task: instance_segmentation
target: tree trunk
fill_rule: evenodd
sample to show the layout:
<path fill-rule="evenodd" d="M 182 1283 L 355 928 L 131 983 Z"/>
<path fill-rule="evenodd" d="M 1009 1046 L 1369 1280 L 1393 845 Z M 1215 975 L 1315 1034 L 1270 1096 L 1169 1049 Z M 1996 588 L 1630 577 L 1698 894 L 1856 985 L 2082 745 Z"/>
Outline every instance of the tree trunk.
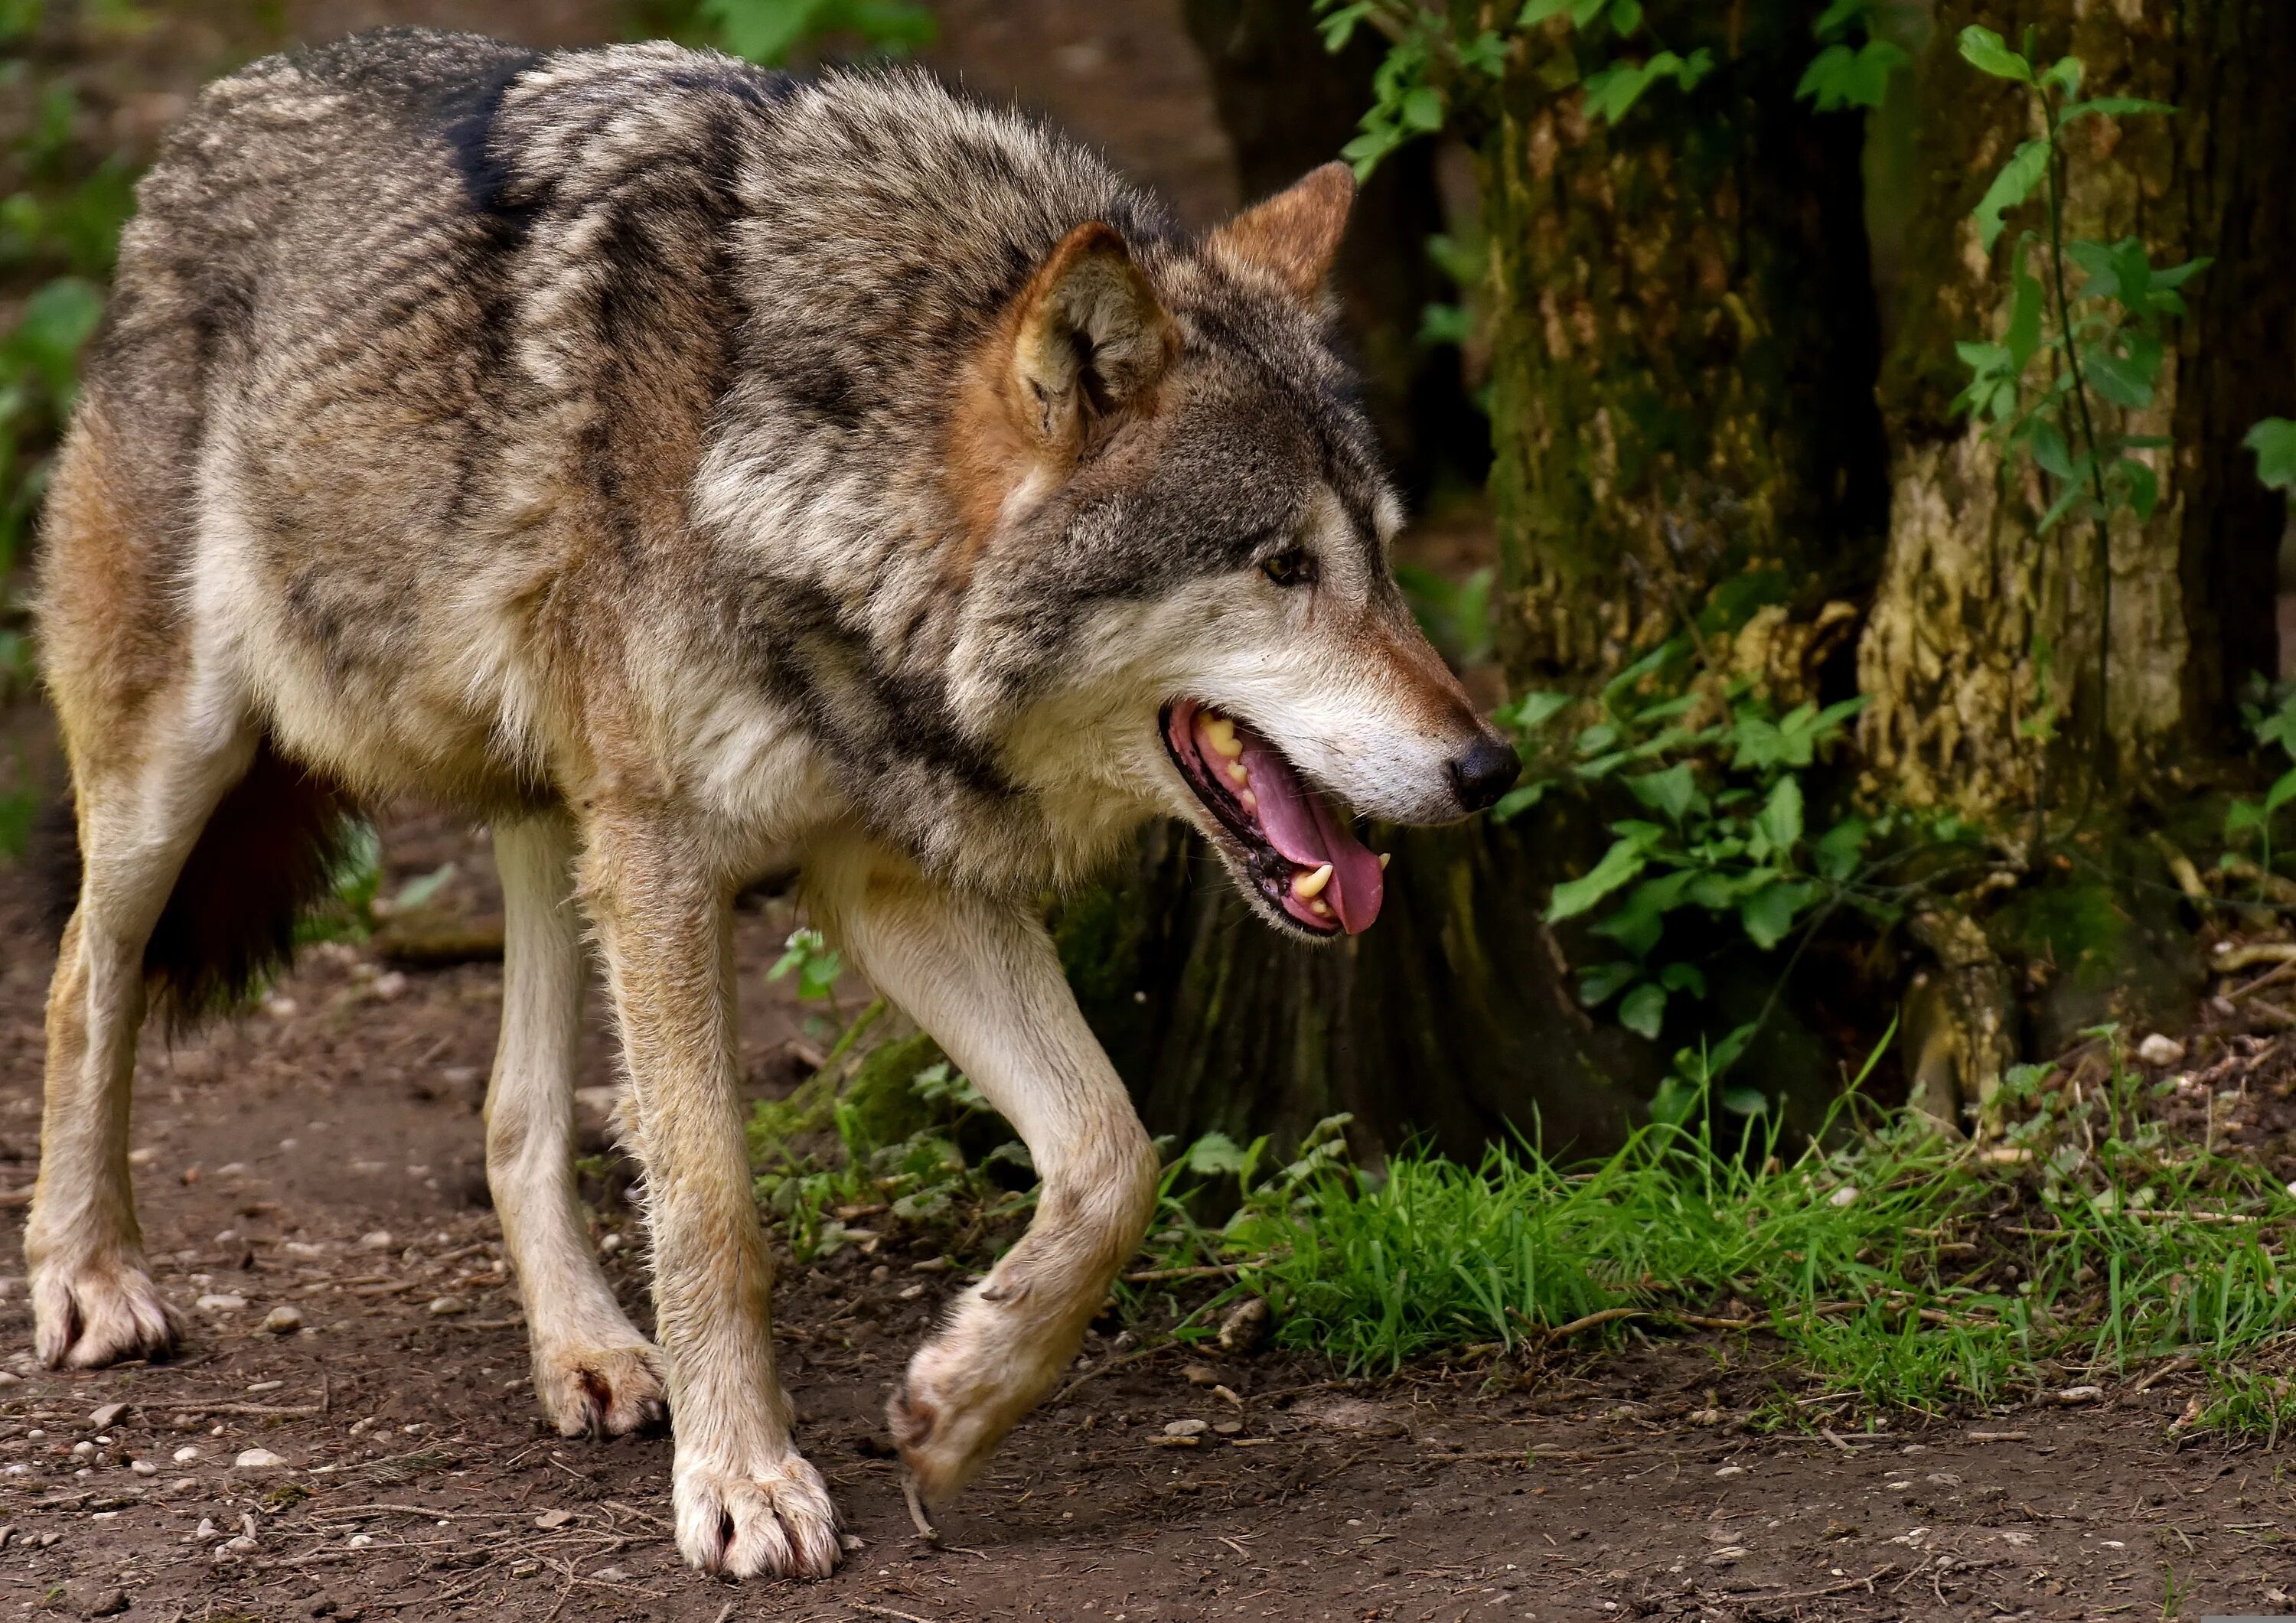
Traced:
<path fill-rule="evenodd" d="M 1861 201 L 1860 145 L 1854 118 L 1812 113 L 1792 93 L 1812 53 L 1808 7 L 1784 0 L 1725 7 L 1683 0 L 1650 6 L 1651 31 L 1677 52 L 1710 48 L 1718 67 L 1691 93 L 1654 86 L 1617 127 L 1587 119 L 1578 94 L 1554 94 L 1575 36 L 1552 24 L 1507 83 L 1501 120 L 1485 144 L 1483 173 L 1494 279 L 1495 474 L 1505 602 L 1500 649 L 1517 684 L 1585 685 L 1683 627 L 1726 635 L 1767 602 L 1808 613 L 1827 596 L 1860 595 L 1877 567 L 1887 497 L 1881 423 L 1870 391 L 1878 345 Z"/>
<path fill-rule="evenodd" d="M 1456 296 L 1426 250 L 1429 238 L 1447 229 L 1434 142 L 1422 142 L 1390 157 L 1364 184 L 1335 267 L 1334 283 L 1367 387 L 1367 405 L 1407 492 L 1416 500 L 1446 479 L 1480 481 L 1488 464 L 1488 431 L 1469 394 L 1456 352 L 1423 344 L 1417 336 L 1424 307 Z M 1248 202 L 1272 194 L 1336 156 L 1356 131 L 1384 45 L 1366 29 L 1338 56 L 1324 51 L 1314 17 L 1304 0 L 1184 0 L 1185 20 L 1208 66 L 1219 118 L 1235 153 L 1240 194 Z"/>
<path fill-rule="evenodd" d="M 2295 148 L 2296 8 L 2243 0 L 2134 0 L 2108 8 L 2067 0 L 1939 0 L 1932 37 L 1916 62 L 1916 152 L 1898 307 L 1879 391 L 1892 441 L 1893 513 L 1887 564 L 1859 653 L 1860 684 L 1874 699 L 1861 723 L 1873 782 L 1911 802 L 2013 824 L 2040 799 L 2073 807 L 2099 779 L 2116 779 L 2161 804 L 2202 780 L 2229 742 L 2236 689 L 2251 672 L 2276 673 L 2275 554 L 2285 517 L 2281 501 L 2260 487 L 2239 439 L 2257 418 L 2289 408 L 2296 370 L 2296 288 L 2284 269 L 2296 251 L 2296 199 L 2275 170 Z M 2177 104 L 2176 117 L 2086 120 L 2069 134 L 2068 237 L 2143 239 L 2159 266 L 2213 254 L 2215 264 L 2183 290 L 2192 314 L 2173 324 L 2154 406 L 2129 415 L 2129 431 L 2169 437 L 2172 450 L 2149 453 L 2161 496 L 2149 523 L 2122 510 L 2110 524 L 2111 626 L 2103 625 L 2093 530 L 2084 522 L 2036 534 L 2053 494 L 2021 457 L 2014 465 L 1948 405 L 1966 380 L 1954 341 L 1998 337 L 2006 324 L 2008 267 L 2021 226 L 2042 218 L 2032 203 L 1987 255 L 1970 212 L 2017 142 L 2038 132 L 2022 89 L 1981 75 L 1957 56 L 1956 36 L 1971 22 L 1993 28 L 2014 45 L 2032 28 L 2041 61 L 2070 51 L 2087 64 L 2084 94 L 2138 95 Z M 2106 652 L 2103 757 L 2096 755 L 2100 652 Z M 2062 715 L 2053 746 L 2031 723 L 2054 708 Z"/>
<path fill-rule="evenodd" d="M 1513 83 L 1481 154 L 1496 307 L 1496 481 L 1507 602 L 1503 651 L 1515 687 L 1589 680 L 1702 610 L 1702 635 L 1727 636 L 1759 602 L 1713 603 L 1711 587 L 1756 562 L 1769 602 L 1809 606 L 1871 576 L 1882 530 L 1883 463 L 1870 384 L 1877 361 L 1853 125 L 1802 112 L 1791 94 L 1809 53 L 1807 8 L 1776 0 L 1736 39 L 1717 34 L 1694 0 L 1652 6 L 1660 36 L 1679 50 L 1710 39 L 1722 67 L 1690 98 L 1655 89 L 1620 133 L 1587 127 L 1574 89 L 1554 92 L 1529 70 Z M 1617 1142 L 1663 1069 L 1654 1047 L 1580 1009 L 1562 947 L 1540 916 L 1552 884 L 1583 867 L 1603 838 L 1591 807 L 1557 795 L 1514 824 L 1380 832 L 1395 855 L 1382 919 L 1365 935 L 1319 950 L 1278 939 L 1252 918 L 1217 867 L 1177 831 L 1152 835 L 1136 873 L 1065 907 L 1058 924 L 1072 980 L 1155 1133 L 1292 1138 L 1323 1115 L 1353 1112 L 1359 1152 L 1391 1149 L 1413 1134 L 1465 1156 L 1513 1130 L 1592 1151 Z M 1306 0 L 1229 0 L 1230 14 L 1289 12 L 1306 40 Z M 1248 57 L 1277 80 L 1302 70 L 1295 53 Z M 1232 123 L 1254 102 L 1230 84 L 1220 97 Z M 1810 648 L 1780 631 L 1774 611 L 1762 646 Z M 1347 122 L 1370 93 L 1358 80 Z"/>

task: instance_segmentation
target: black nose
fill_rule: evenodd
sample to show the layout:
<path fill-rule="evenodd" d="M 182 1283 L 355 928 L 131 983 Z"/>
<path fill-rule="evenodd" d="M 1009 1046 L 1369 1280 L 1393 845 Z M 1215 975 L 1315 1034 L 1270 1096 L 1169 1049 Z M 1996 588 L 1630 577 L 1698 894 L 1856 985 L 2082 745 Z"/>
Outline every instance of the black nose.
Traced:
<path fill-rule="evenodd" d="M 1470 813 L 1490 807 L 1514 784 L 1521 773 L 1521 762 L 1514 750 L 1499 737 L 1488 734 L 1479 739 L 1466 752 L 1447 763 L 1447 771 L 1462 807 Z"/>

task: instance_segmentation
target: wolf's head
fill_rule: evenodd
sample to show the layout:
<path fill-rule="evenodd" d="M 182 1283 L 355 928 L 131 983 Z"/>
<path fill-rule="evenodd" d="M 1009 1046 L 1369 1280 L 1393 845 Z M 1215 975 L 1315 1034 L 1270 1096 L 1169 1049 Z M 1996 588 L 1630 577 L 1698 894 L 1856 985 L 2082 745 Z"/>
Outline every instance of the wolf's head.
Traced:
<path fill-rule="evenodd" d="M 974 657 L 955 661 L 988 683 L 1028 669 L 1029 693 L 971 696 L 1019 718 L 1005 738 L 1007 764 L 1064 823 L 1089 828 L 1146 808 L 1183 817 L 1205 833 L 1245 894 L 1278 926 L 1315 939 L 1362 930 L 1380 911 L 1383 865 L 1354 835 L 1355 815 L 1412 823 L 1445 822 L 1490 806 L 1517 776 L 1516 754 L 1477 712 L 1414 622 L 1394 581 L 1388 548 L 1401 517 L 1348 369 L 1334 350 L 1323 285 L 1354 194 L 1349 170 L 1333 163 L 1194 242 L 1130 242 L 1105 222 L 1079 225 L 1046 257 L 974 357 L 953 419 L 948 468 L 972 550 L 964 567 L 994 608 L 968 627 Z M 1016 644 L 1062 650 L 1056 668 L 1016 657 Z"/>

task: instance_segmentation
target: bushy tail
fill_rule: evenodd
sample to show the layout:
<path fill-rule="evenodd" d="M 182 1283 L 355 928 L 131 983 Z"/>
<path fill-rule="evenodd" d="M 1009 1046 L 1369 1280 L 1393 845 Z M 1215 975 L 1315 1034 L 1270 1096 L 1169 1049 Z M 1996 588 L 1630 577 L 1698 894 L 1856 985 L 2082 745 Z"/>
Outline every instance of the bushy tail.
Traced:
<path fill-rule="evenodd" d="M 242 1004 L 291 961 L 299 916 L 324 895 L 344 857 L 357 808 L 343 789 L 279 755 L 266 735 L 249 770 L 212 814 L 185 862 L 146 946 L 144 962 L 152 1005 L 174 1031 Z M 78 899 L 82 865 L 68 805 L 48 840 L 55 921 L 59 929 Z"/>

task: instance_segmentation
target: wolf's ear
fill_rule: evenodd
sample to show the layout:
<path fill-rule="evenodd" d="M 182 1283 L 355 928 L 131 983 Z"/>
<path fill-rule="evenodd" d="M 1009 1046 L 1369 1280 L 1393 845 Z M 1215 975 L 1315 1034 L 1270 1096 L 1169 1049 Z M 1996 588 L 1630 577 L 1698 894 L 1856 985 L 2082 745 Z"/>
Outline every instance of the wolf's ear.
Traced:
<path fill-rule="evenodd" d="M 1214 255 L 1273 277 L 1303 301 L 1314 299 L 1324 286 L 1343 235 L 1357 190 L 1353 173 L 1347 164 L 1336 160 L 1316 168 L 1289 188 L 1244 211 L 1211 233 L 1206 245 Z"/>
<path fill-rule="evenodd" d="M 1046 447 L 1079 448 L 1092 422 L 1136 399 L 1161 376 L 1177 344 L 1177 330 L 1117 231 L 1103 222 L 1090 222 L 1070 230 L 1039 268 L 1017 302 L 1018 320 L 1012 358 L 1013 404 L 1025 430 Z"/>

